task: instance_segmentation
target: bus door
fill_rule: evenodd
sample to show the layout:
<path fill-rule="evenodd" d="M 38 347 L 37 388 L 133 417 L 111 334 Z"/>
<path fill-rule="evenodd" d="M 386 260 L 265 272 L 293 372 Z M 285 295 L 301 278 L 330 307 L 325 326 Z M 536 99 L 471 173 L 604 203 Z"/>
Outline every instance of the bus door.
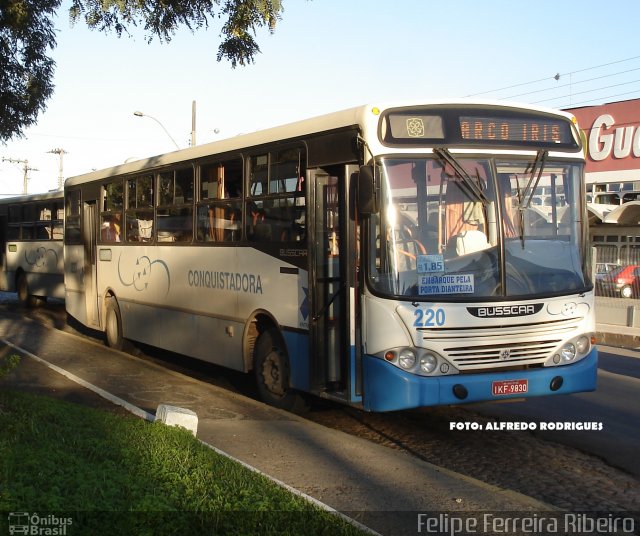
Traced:
<path fill-rule="evenodd" d="M 348 401 L 352 398 L 349 387 L 351 374 L 350 369 L 351 337 L 353 317 L 349 313 L 352 293 L 347 272 L 348 265 L 347 236 L 346 197 L 345 177 L 349 176 L 347 166 L 337 166 L 324 170 L 310 170 L 307 182 L 310 193 L 309 211 L 311 226 L 310 245 L 310 270 L 309 279 L 311 302 L 310 343 L 311 365 L 310 369 L 312 390 Z"/>
<path fill-rule="evenodd" d="M 96 201 L 84 202 L 83 209 L 83 223 L 82 227 L 84 251 L 84 288 L 87 317 L 87 324 L 99 327 L 97 286 L 96 238 L 97 229 L 96 220 Z"/>

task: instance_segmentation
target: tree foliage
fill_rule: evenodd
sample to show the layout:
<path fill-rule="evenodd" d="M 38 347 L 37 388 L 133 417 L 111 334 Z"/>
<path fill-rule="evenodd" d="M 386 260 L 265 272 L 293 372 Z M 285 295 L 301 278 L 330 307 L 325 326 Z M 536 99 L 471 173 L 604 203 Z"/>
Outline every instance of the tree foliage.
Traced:
<path fill-rule="evenodd" d="M 60 0 L 0 0 L 0 140 L 5 140 L 21 133 L 22 129 L 34 124 L 39 112 L 44 110 L 46 101 L 53 92 L 53 76 L 55 63 L 48 55 L 55 45 L 55 33 L 52 20 Z"/>
<path fill-rule="evenodd" d="M 69 14 L 72 23 L 84 22 L 89 28 L 104 32 L 115 32 L 117 36 L 128 35 L 133 28 L 143 28 L 149 42 L 155 38 L 168 43 L 179 28 L 185 27 L 192 31 L 208 28 L 210 23 L 218 19 L 222 21 L 221 40 L 217 54 L 217 61 L 228 60 L 233 68 L 253 63 L 260 50 L 254 36 L 257 30 L 264 27 L 273 32 L 283 10 L 281 0 L 72 0 Z M 62 0 L 0 0 L 0 142 L 22 134 L 24 129 L 36 122 L 39 113 L 46 108 L 46 102 L 53 93 L 53 78 L 55 63 L 49 55 L 56 45 L 56 35 L 53 22 Z"/>

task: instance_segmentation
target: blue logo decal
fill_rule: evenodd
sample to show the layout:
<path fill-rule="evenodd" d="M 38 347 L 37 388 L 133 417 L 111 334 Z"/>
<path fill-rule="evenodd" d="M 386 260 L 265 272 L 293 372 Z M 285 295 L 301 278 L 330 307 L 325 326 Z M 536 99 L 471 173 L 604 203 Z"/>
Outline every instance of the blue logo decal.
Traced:
<path fill-rule="evenodd" d="M 302 316 L 305 321 L 308 319 L 309 313 L 309 289 L 304 287 L 302 287 L 303 293 L 304 291 L 305 296 L 302 302 L 299 310 Z"/>
<path fill-rule="evenodd" d="M 56 251 L 49 248 L 39 247 L 34 251 L 28 252 L 34 255 L 29 255 L 26 249 L 24 255 L 25 260 L 29 265 L 40 268 L 44 267 L 46 264 L 46 254 L 51 254 L 52 255 L 56 265 L 57 265 L 58 261 L 58 256 Z"/>
<path fill-rule="evenodd" d="M 166 284 L 167 282 L 166 294 L 169 293 L 171 281 L 170 274 L 167 264 L 163 261 L 158 259 L 153 261 L 147 256 L 142 256 L 137 258 L 135 264 L 132 268 L 132 274 L 125 282 L 121 269 L 121 254 L 118 260 L 118 274 L 120 281 L 123 285 L 128 287 L 132 286 L 138 291 L 146 291 L 152 279 L 152 272 L 155 265 L 161 266 L 166 273 Z M 154 278 L 154 282 L 157 282 L 157 278 Z"/>

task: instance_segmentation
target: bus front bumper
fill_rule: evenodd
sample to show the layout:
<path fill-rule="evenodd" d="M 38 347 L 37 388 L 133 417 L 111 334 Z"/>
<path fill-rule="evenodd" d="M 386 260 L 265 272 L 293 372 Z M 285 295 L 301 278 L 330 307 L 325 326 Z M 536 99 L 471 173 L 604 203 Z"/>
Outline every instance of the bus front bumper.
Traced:
<path fill-rule="evenodd" d="M 447 405 L 561 394 L 596 390 L 598 350 L 594 347 L 588 356 L 571 365 L 519 371 L 497 372 L 429 377 L 410 374 L 378 358 L 367 355 L 363 357 L 363 369 L 364 389 L 363 404 L 365 410 L 378 412 L 399 410 L 426 406 Z M 493 382 L 519 380 L 527 380 L 527 393 L 493 395 Z"/>

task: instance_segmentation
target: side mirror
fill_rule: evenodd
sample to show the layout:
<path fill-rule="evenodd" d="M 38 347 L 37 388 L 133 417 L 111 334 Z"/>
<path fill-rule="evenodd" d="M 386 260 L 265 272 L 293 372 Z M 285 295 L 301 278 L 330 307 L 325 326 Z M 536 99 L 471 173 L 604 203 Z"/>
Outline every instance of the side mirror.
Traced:
<path fill-rule="evenodd" d="M 357 185 L 357 193 L 358 205 L 360 212 L 364 215 L 370 215 L 378 212 L 379 208 L 379 185 L 374 166 L 370 165 L 365 165 L 360 167 Z"/>

